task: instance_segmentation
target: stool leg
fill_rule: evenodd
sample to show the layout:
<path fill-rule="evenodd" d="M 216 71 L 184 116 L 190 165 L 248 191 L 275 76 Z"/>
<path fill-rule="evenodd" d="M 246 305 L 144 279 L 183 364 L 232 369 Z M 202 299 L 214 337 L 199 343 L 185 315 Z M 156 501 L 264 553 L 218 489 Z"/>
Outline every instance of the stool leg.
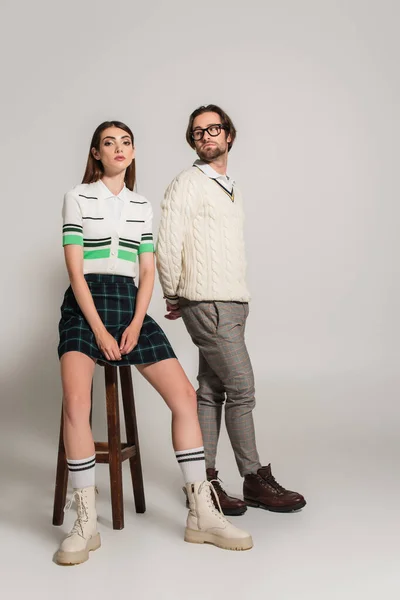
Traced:
<path fill-rule="evenodd" d="M 120 375 L 125 421 L 128 446 L 133 444 L 136 448 L 136 452 L 135 456 L 129 459 L 133 489 L 135 501 L 136 513 L 144 513 L 146 509 L 143 480 L 139 441 L 132 379 L 131 366 L 119 367 Z"/>
<path fill-rule="evenodd" d="M 68 470 L 65 450 L 63 438 L 63 407 L 61 413 L 61 418 L 58 453 L 55 490 L 53 512 L 53 525 L 59 526 L 63 524 L 64 518 L 64 509 L 66 502 L 68 479 Z"/>
<path fill-rule="evenodd" d="M 93 404 L 93 381 L 92 379 L 91 389 L 90 402 L 90 407 L 89 422 L 91 429 L 92 427 L 92 422 Z"/>
<path fill-rule="evenodd" d="M 118 392 L 117 368 L 106 364 L 105 369 L 106 397 L 108 433 L 109 464 L 110 474 L 111 494 L 113 525 L 113 529 L 124 529 L 124 523 L 123 495 L 122 478 L 121 442 L 120 431 Z"/>

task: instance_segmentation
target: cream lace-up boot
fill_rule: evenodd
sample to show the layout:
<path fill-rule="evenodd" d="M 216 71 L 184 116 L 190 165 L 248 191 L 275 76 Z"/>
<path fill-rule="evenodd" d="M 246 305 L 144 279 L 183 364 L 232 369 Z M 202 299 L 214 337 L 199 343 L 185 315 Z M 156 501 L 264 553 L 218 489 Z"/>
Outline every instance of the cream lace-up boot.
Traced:
<path fill-rule="evenodd" d="M 71 531 L 63 541 L 56 555 L 55 560 L 58 564 L 65 565 L 72 565 L 79 564 L 89 559 L 89 551 L 98 549 L 101 545 L 100 536 L 97 530 L 97 514 L 95 506 L 95 501 L 96 489 L 94 485 L 89 487 L 80 489 L 75 489 L 72 497 L 66 506 L 65 510 L 69 509 L 75 499 L 77 507 L 77 518 Z"/>
<path fill-rule="evenodd" d="M 185 484 L 190 506 L 185 533 L 185 541 L 193 543 L 209 543 L 224 549 L 233 550 L 244 550 L 251 549 L 253 545 L 252 537 L 246 532 L 234 526 L 231 522 L 226 519 L 221 510 L 219 511 L 215 506 L 211 494 L 215 495 L 219 504 L 218 497 L 215 492 L 211 483 L 207 481 Z"/>

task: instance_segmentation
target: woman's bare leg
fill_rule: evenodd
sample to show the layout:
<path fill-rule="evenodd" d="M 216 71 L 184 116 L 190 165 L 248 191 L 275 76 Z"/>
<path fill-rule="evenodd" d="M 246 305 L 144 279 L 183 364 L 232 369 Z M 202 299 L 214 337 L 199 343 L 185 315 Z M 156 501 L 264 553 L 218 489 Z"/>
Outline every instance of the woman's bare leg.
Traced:
<path fill-rule="evenodd" d="M 63 355 L 61 359 L 61 372 L 63 392 L 64 427 L 64 441 L 67 457 L 73 460 L 91 456 L 95 454 L 93 438 L 89 421 L 91 402 L 91 388 L 95 364 L 93 360 L 85 354 L 73 351 Z"/>
<path fill-rule="evenodd" d="M 196 393 L 194 389 L 177 359 L 167 359 L 156 363 L 141 365 L 136 365 L 138 370 L 163 398 L 172 413 L 172 440 L 175 451 L 185 450 L 189 448 L 197 448 L 203 446 L 203 441 L 197 413 L 197 402 Z"/>
<path fill-rule="evenodd" d="M 190 508 L 185 529 L 185 540 L 194 543 L 210 543 L 222 548 L 234 550 L 244 550 L 252 547 L 252 538 L 248 533 L 233 526 L 219 511 L 214 508 L 213 501 L 214 495 L 211 495 L 211 484 L 206 481 L 204 453 L 201 431 L 197 415 L 197 403 L 196 394 L 177 359 L 168 359 L 154 364 L 137 366 L 138 370 L 161 395 L 172 412 L 172 434 L 174 447 L 185 478 L 185 470 L 179 459 L 185 455 L 183 451 L 189 449 L 202 449 L 201 468 L 196 470 L 199 477 L 190 478 L 190 467 L 186 473 L 185 488 Z M 188 461 L 193 460 L 193 456 L 201 452 L 187 452 Z M 189 466 L 197 463 L 189 462 Z"/>
<path fill-rule="evenodd" d="M 95 363 L 90 357 L 76 351 L 64 354 L 61 359 L 61 371 L 63 391 L 64 431 L 64 441 L 72 486 L 74 490 L 73 498 L 77 507 L 77 518 L 71 531 L 61 544 L 56 554 L 55 560 L 59 564 L 78 564 L 87 560 L 89 556 L 89 551 L 98 549 L 101 545 L 100 536 L 97 530 L 97 522 L 95 476 L 95 449 L 89 421 L 91 400 L 91 387 Z"/>

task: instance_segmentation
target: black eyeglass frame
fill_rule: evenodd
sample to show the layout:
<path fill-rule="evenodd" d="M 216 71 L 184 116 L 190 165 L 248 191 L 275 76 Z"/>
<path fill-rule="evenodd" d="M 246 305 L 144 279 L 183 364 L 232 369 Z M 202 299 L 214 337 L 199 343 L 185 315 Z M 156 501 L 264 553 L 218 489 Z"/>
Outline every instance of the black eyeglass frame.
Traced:
<path fill-rule="evenodd" d="M 191 136 L 194 142 L 195 141 L 199 141 L 203 139 L 204 135 L 205 131 L 206 132 L 212 137 L 216 137 L 220 134 L 222 130 L 228 131 L 228 127 L 226 125 L 220 124 L 216 123 L 218 124 L 213 124 L 211 125 L 206 128 L 195 128 L 197 129 L 191 131 Z M 219 129 L 218 133 L 214 134 L 213 134 L 208 130 L 211 128 L 215 128 L 213 127 L 218 127 Z M 201 137 L 197 139 L 194 136 L 195 133 L 200 133 L 201 131 Z"/>

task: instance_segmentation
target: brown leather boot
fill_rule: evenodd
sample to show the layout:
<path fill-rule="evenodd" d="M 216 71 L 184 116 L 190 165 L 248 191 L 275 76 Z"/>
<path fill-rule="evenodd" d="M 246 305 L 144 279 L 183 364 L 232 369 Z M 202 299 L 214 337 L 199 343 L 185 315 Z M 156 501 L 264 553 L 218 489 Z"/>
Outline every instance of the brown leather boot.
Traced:
<path fill-rule="evenodd" d="M 207 475 L 207 480 L 212 483 L 214 489 L 218 497 L 223 514 L 229 516 L 239 516 L 245 513 L 247 509 L 246 503 L 240 499 L 229 496 L 222 487 L 218 475 L 218 471 L 209 467 L 206 471 Z M 183 490 L 186 496 L 186 507 L 189 508 L 189 504 L 186 487 L 182 487 Z M 217 502 L 213 494 L 211 494 L 215 506 L 218 510 Z"/>
<path fill-rule="evenodd" d="M 280 485 L 275 479 L 271 471 L 271 465 L 261 467 L 256 474 L 249 474 L 244 477 L 243 492 L 244 499 L 249 506 L 262 508 L 270 511 L 286 513 L 299 510 L 305 506 L 306 502 L 303 496 L 295 492 L 287 490 Z"/>
<path fill-rule="evenodd" d="M 226 492 L 221 485 L 221 481 L 218 477 L 218 471 L 209 467 L 206 471 L 208 481 L 212 482 L 212 484 L 217 495 L 224 515 L 231 516 L 239 516 L 245 513 L 247 509 L 246 503 L 240 499 L 229 496 Z"/>

